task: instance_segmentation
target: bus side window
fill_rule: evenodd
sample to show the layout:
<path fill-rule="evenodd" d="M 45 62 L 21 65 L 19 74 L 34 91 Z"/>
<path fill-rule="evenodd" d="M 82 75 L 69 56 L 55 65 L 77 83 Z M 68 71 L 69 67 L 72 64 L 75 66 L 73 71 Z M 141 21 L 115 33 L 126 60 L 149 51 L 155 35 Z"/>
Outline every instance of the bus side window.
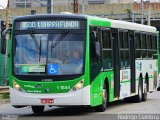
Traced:
<path fill-rule="evenodd" d="M 153 59 L 157 59 L 157 42 L 156 35 L 152 35 L 152 47 L 153 55 Z"/>
<path fill-rule="evenodd" d="M 129 45 L 129 41 L 128 32 L 124 32 L 124 44 L 125 58 L 125 67 L 129 67 L 130 65 L 130 56 Z"/>
<path fill-rule="evenodd" d="M 147 47 L 146 38 L 146 34 L 144 33 L 141 34 L 142 37 L 141 42 L 141 46 L 142 58 L 147 58 Z"/>
<path fill-rule="evenodd" d="M 125 66 L 125 68 L 130 66 L 130 64 L 129 60 L 130 62 L 129 58 L 130 60 L 129 53 L 130 55 L 129 50 L 129 42 L 128 35 L 128 31 L 120 31 L 119 33 L 119 37 L 120 51 L 120 59 L 121 57 L 120 64 L 121 66 L 119 67 L 124 68 Z"/>
<path fill-rule="evenodd" d="M 103 56 L 102 60 L 103 64 L 103 68 L 106 69 L 112 69 L 112 46 L 111 48 L 112 44 L 111 41 L 110 30 L 108 29 L 102 29 L 102 41 L 103 49 L 102 47 Z"/>
<path fill-rule="evenodd" d="M 94 66 L 99 64 L 100 60 L 100 43 L 98 38 L 98 34 L 97 27 L 91 27 L 90 30 L 90 54 L 91 64 L 95 65 Z"/>
<path fill-rule="evenodd" d="M 124 44 L 124 40 L 123 31 L 120 31 L 119 34 L 119 40 L 120 54 L 120 68 L 124 68 L 125 66 L 125 57 Z"/>
<path fill-rule="evenodd" d="M 101 57 L 101 53 L 100 55 L 101 50 L 100 41 L 100 32 L 97 30 L 99 30 L 98 27 L 92 26 L 90 28 L 90 47 L 89 45 L 90 49 L 90 80 L 93 81 L 97 75 L 98 75 L 102 68 L 101 59 L 100 59 Z"/>
<path fill-rule="evenodd" d="M 136 54 L 136 58 L 141 58 L 141 40 L 140 33 L 135 33 L 135 44 Z"/>
<path fill-rule="evenodd" d="M 146 36 L 148 37 L 147 42 L 148 55 L 148 58 L 152 58 L 152 42 L 151 35 L 149 34 Z"/>

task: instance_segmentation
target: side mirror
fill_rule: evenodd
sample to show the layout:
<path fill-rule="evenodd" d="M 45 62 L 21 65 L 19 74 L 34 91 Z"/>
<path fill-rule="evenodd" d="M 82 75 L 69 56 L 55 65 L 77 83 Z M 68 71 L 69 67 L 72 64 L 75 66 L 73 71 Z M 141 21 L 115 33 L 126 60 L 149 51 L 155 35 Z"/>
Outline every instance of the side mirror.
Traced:
<path fill-rule="evenodd" d="M 6 39 L 6 35 L 10 33 L 11 29 L 6 29 L 8 30 L 4 30 L 2 33 L 1 44 L 1 54 L 6 54 L 6 44 L 7 40 Z"/>

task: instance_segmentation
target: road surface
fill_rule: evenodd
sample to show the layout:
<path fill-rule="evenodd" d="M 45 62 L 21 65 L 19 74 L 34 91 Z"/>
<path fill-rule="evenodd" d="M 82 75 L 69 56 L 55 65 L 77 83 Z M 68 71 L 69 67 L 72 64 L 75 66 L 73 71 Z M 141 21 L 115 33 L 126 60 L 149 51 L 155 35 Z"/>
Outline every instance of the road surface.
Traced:
<path fill-rule="evenodd" d="M 153 119 L 160 119 L 160 91 L 156 91 L 152 93 L 148 93 L 148 98 L 146 102 L 136 103 L 125 103 L 124 101 L 120 101 L 114 102 L 109 104 L 108 107 L 105 112 L 99 113 L 94 111 L 93 109 L 81 107 L 47 107 L 45 108 L 45 112 L 41 114 L 33 114 L 33 113 L 30 107 L 20 108 L 14 108 L 9 104 L 11 103 L 0 105 L 0 119 L 1 119 L 5 120 L 5 116 L 11 117 L 12 119 L 13 120 L 13 117 L 19 120 L 23 119 L 26 120 L 34 119 L 35 120 L 64 120 L 70 120 L 74 119 L 79 120 L 86 120 L 90 119 L 95 120 L 110 120 L 115 119 L 113 120 L 119 119 L 121 120 L 126 119 L 122 116 L 119 115 L 123 114 L 122 115 L 126 114 L 133 115 L 133 114 L 139 116 L 136 114 L 154 114 Z M 139 118 L 135 116 L 136 118 L 130 118 L 133 117 L 132 115 L 131 117 L 126 120 L 133 119 L 137 119 Z"/>

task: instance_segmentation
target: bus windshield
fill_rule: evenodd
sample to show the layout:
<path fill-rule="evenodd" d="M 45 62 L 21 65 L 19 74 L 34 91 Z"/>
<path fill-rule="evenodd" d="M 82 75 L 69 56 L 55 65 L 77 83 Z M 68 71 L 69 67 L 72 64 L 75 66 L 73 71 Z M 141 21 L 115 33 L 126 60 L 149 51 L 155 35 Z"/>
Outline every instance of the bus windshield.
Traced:
<path fill-rule="evenodd" d="M 66 32 L 55 33 L 49 34 L 35 34 L 31 33 L 23 34 L 16 34 L 14 38 L 14 74 L 19 75 L 45 75 L 49 76 L 54 75 L 64 75 L 81 74 L 83 73 L 84 59 L 84 42 L 85 36 L 84 38 L 84 33 L 75 33 L 77 32 L 72 33 L 68 31 Z"/>

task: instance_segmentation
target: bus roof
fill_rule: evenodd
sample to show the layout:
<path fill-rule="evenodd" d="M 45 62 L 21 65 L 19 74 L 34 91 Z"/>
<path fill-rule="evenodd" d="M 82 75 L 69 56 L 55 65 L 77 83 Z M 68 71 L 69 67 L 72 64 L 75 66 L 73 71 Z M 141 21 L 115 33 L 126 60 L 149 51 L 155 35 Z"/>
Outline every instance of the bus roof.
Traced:
<path fill-rule="evenodd" d="M 90 21 L 91 20 L 94 20 L 99 21 L 97 20 L 102 21 L 106 21 L 111 23 L 111 27 L 113 28 L 126 29 L 130 30 L 141 31 L 155 33 L 157 32 L 157 29 L 156 28 L 152 26 L 144 25 L 136 23 L 128 22 L 120 20 L 114 20 L 106 18 L 102 18 L 95 16 L 89 16 Z"/>
<path fill-rule="evenodd" d="M 50 15 L 52 14 L 48 14 L 44 15 L 34 15 L 20 16 L 15 18 L 14 21 L 21 21 L 25 20 L 29 20 L 33 19 L 31 20 L 38 19 L 50 19 L 55 18 L 53 19 L 60 18 L 75 19 L 83 19 L 81 20 L 86 19 L 87 19 L 86 15 L 82 15 L 70 14 L 58 14 Z"/>
<path fill-rule="evenodd" d="M 125 29 L 139 31 L 149 32 L 156 33 L 157 31 L 155 27 L 145 25 L 134 23 L 118 20 L 114 20 L 105 18 L 101 18 L 96 16 L 91 16 L 83 14 L 56 14 L 52 15 L 46 14 L 48 15 L 30 15 L 17 17 L 13 20 L 16 21 L 30 20 L 33 19 L 31 20 L 38 19 L 50 19 L 55 18 L 53 19 L 60 18 L 75 19 L 86 20 L 88 17 L 90 20 L 103 21 L 110 22 L 111 23 L 111 27 L 114 28 Z"/>
<path fill-rule="evenodd" d="M 128 22 L 116 20 L 111 20 L 111 25 L 113 28 L 117 28 L 126 29 L 139 31 L 150 32 L 156 33 L 156 31 L 157 31 L 155 27 L 151 26 L 144 25 L 135 23 Z"/>

